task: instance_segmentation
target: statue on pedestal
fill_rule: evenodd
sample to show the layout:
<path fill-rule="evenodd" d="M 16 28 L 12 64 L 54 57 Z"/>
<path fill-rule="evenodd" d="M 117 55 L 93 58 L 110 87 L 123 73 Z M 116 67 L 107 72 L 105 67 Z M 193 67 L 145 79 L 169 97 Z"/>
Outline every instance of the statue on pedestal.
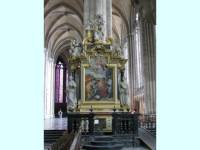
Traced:
<path fill-rule="evenodd" d="M 120 99 L 121 105 L 128 105 L 128 87 L 127 83 L 124 79 L 124 78 L 123 76 L 120 82 L 119 81 L 119 85 Z"/>
<path fill-rule="evenodd" d="M 75 81 L 74 81 L 72 76 L 70 76 L 69 79 L 67 90 L 68 96 L 68 100 L 67 107 L 68 105 L 68 110 L 73 111 L 76 107 L 77 102 L 76 91 L 76 85 Z"/>
<path fill-rule="evenodd" d="M 94 37 L 97 42 L 102 41 L 103 41 L 104 34 L 103 29 L 104 22 L 103 19 L 102 15 L 96 15 L 95 22 L 95 30 Z"/>
<path fill-rule="evenodd" d="M 74 57 L 79 56 L 80 56 L 80 54 L 82 50 L 81 44 L 76 41 L 78 40 L 73 40 L 72 42 L 71 40 L 70 54 L 70 55 Z"/>
<path fill-rule="evenodd" d="M 95 31 L 95 33 L 94 37 L 97 42 L 99 41 L 103 41 L 103 38 L 104 34 L 101 27 L 97 27 L 99 28 Z"/>
<path fill-rule="evenodd" d="M 60 107 L 60 111 L 59 109 L 58 114 L 59 118 L 62 118 L 63 113 Z"/>
<path fill-rule="evenodd" d="M 108 98 L 111 98 L 112 96 L 112 81 L 111 76 L 109 76 L 107 81 L 108 91 Z"/>
<path fill-rule="evenodd" d="M 90 20 L 88 20 L 86 25 L 85 30 L 93 30 L 94 28 L 94 23 Z"/>

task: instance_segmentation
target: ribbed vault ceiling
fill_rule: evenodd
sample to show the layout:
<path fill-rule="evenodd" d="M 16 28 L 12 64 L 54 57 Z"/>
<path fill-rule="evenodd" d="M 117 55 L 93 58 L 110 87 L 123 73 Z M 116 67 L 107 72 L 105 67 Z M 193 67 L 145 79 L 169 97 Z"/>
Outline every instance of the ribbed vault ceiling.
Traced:
<path fill-rule="evenodd" d="M 44 37 L 45 41 L 45 48 L 47 48 L 50 56 L 56 59 L 58 58 L 58 56 L 62 55 L 62 59 L 67 59 L 67 51 L 69 48 L 71 39 L 77 39 L 80 41 L 84 40 L 83 39 L 83 4 L 84 0 L 45 0 L 44 5 L 45 6 L 44 11 L 44 22 L 45 20 L 44 29 L 45 33 Z M 113 6 L 112 10 L 113 38 L 117 43 L 121 43 L 126 36 L 128 31 L 129 25 L 131 6 L 133 4 L 132 0 L 112 0 L 112 4 Z"/>

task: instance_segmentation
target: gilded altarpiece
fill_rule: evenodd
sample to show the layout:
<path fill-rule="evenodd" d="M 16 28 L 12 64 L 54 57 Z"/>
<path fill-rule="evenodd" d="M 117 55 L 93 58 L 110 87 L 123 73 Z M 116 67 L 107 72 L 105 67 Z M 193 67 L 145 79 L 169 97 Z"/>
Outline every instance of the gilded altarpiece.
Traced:
<path fill-rule="evenodd" d="M 121 76 L 121 73 L 124 72 L 125 64 L 128 61 L 122 57 L 119 51 L 112 49 L 112 39 L 108 39 L 105 41 L 98 40 L 94 40 L 93 36 L 95 31 L 91 30 L 87 31 L 86 29 L 86 36 L 83 42 L 83 48 L 79 55 L 77 52 L 76 55 L 71 55 L 70 61 L 71 69 L 72 71 L 76 72 L 77 69 L 80 69 L 81 77 L 81 98 L 78 102 L 76 111 L 87 112 L 91 110 L 91 108 L 96 112 L 112 112 L 114 108 L 121 108 L 120 101 L 118 97 L 118 76 Z"/>
<path fill-rule="evenodd" d="M 100 44 L 96 44 L 93 48 L 89 49 L 86 50 L 84 54 L 85 58 L 84 60 L 82 56 L 81 65 L 81 99 L 79 103 L 79 111 L 90 111 L 88 110 L 92 107 L 93 110 L 97 112 L 107 112 L 113 111 L 113 108 L 120 108 L 120 101 L 118 98 L 118 93 L 117 95 L 118 88 L 117 79 L 120 71 L 124 70 L 124 65 L 127 61 L 121 57 L 119 53 L 110 49 L 110 45 L 105 45 L 101 43 Z"/>

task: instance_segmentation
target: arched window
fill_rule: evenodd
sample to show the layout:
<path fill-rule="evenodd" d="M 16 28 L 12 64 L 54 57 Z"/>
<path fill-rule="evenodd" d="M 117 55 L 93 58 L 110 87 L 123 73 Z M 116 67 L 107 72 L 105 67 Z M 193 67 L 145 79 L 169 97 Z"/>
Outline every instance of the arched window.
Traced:
<path fill-rule="evenodd" d="M 56 65 L 56 69 L 55 80 L 56 80 L 55 83 L 55 96 L 56 94 L 55 101 L 57 103 L 63 103 L 63 89 L 64 79 L 63 81 L 64 77 L 63 79 L 64 75 L 64 69 L 63 64 L 60 60 Z"/>
<path fill-rule="evenodd" d="M 55 68 L 55 101 L 54 110 L 56 118 L 58 115 L 58 111 L 61 109 L 63 113 L 63 116 L 65 116 L 66 108 L 67 108 L 66 95 L 67 94 L 66 90 L 66 86 L 68 83 L 68 72 L 67 65 L 64 60 L 63 60 L 60 58 L 58 58 Z"/>

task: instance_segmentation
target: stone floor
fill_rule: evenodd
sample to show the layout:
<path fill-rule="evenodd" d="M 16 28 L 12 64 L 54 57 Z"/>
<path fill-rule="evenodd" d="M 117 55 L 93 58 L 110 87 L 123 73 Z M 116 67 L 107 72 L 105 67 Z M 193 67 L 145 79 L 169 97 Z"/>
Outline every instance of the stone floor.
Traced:
<path fill-rule="evenodd" d="M 44 122 L 44 130 L 66 130 L 67 128 L 67 118 L 48 118 L 50 119 L 45 119 Z"/>
<path fill-rule="evenodd" d="M 120 149 L 122 150 L 149 150 L 149 149 L 142 147 L 140 147 L 128 148 L 129 147 L 125 148 L 127 147 Z"/>
<path fill-rule="evenodd" d="M 67 118 L 48 118 L 50 119 L 45 119 L 44 122 L 44 130 L 66 130 L 67 128 Z M 120 150 L 149 150 L 149 149 L 142 147 L 136 147 L 132 148 L 128 147 L 125 147 Z"/>

